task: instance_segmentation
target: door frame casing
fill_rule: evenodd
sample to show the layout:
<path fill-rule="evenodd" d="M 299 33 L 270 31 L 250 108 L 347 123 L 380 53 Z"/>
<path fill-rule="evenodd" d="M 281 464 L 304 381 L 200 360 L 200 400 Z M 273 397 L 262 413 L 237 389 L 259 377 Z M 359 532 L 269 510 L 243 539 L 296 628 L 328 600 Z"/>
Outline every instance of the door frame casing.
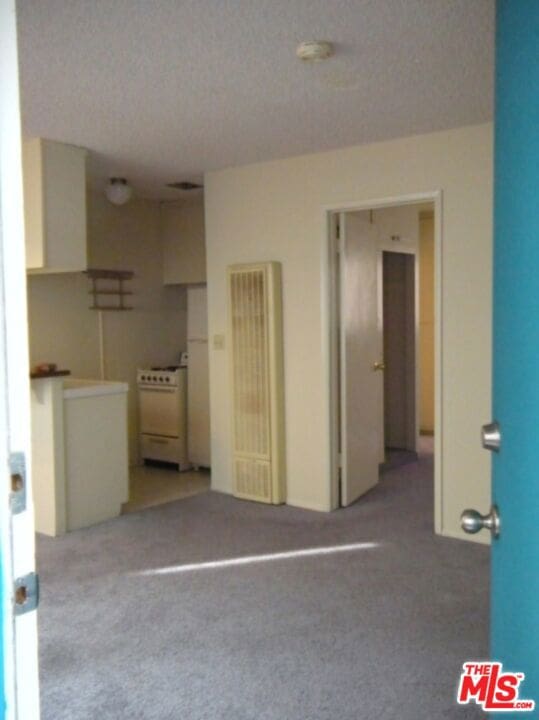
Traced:
<path fill-rule="evenodd" d="M 443 271 L 442 257 L 443 237 L 442 212 L 443 208 L 443 190 L 438 189 L 426 192 L 354 201 L 323 206 L 323 227 L 321 275 L 321 319 L 323 371 L 327 380 L 325 398 L 329 450 L 327 471 L 328 483 L 328 505 L 331 510 L 339 508 L 339 434 L 338 430 L 339 384 L 338 345 L 339 341 L 338 304 L 336 281 L 337 262 L 334 247 L 335 216 L 340 213 L 379 209 L 432 202 L 434 207 L 435 332 L 435 352 L 434 365 L 435 383 L 434 462 L 434 525 L 436 533 L 441 533 L 442 525 L 443 481 L 443 404 L 442 371 L 443 349 Z"/>

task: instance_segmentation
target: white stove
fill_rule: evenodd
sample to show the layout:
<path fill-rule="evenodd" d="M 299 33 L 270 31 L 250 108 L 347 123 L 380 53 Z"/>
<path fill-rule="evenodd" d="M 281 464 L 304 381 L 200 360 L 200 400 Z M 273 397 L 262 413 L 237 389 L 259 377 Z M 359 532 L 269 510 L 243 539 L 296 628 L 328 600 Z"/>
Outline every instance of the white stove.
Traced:
<path fill-rule="evenodd" d="M 137 382 L 140 388 L 141 385 L 148 386 L 174 386 L 178 385 L 180 375 L 179 371 L 183 369 L 178 366 L 171 366 L 164 368 L 152 368 L 148 370 L 140 369 L 137 372 Z"/>
<path fill-rule="evenodd" d="M 137 376 L 140 422 L 140 452 L 143 460 L 155 460 L 177 464 L 180 471 L 190 469 L 187 454 L 187 368 L 173 366 L 165 368 L 138 369 Z"/>

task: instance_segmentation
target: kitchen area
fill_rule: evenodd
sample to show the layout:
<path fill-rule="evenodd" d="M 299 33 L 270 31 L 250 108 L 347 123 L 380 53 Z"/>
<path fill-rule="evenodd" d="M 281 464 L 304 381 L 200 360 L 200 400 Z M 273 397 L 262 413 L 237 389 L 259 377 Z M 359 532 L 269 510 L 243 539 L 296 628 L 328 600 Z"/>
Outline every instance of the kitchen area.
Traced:
<path fill-rule="evenodd" d="M 52 535 L 209 490 L 210 448 L 205 246 L 203 189 L 178 192 L 178 200 L 141 199 L 135 192 L 123 204 L 114 204 L 104 189 L 88 188 L 87 173 L 93 156 L 81 148 L 38 138 L 24 141 L 24 168 L 30 361 L 32 366 L 33 470 L 37 531 Z"/>

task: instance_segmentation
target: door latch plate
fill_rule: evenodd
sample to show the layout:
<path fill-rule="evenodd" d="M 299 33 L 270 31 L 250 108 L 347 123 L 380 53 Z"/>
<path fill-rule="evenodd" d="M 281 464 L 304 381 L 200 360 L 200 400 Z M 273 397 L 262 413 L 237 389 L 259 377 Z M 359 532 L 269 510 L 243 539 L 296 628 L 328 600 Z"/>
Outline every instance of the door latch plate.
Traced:
<path fill-rule="evenodd" d="M 37 609 L 39 602 L 39 577 L 37 573 L 32 572 L 18 578 L 14 582 L 14 615 L 19 616 Z"/>
<path fill-rule="evenodd" d="M 26 460 L 24 452 L 14 452 L 10 454 L 9 460 L 11 479 L 11 484 L 10 505 L 12 514 L 18 514 L 26 510 L 27 502 L 27 481 Z"/>

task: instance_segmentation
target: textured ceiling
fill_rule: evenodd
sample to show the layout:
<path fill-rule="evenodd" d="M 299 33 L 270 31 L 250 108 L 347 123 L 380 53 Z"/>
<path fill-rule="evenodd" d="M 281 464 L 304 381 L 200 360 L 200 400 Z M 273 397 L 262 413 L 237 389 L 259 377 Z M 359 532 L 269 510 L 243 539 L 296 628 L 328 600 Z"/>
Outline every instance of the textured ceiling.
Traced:
<path fill-rule="evenodd" d="M 487 121 L 492 115 L 494 0 L 18 0 L 23 118 L 24 133 L 77 144 L 93 150 L 90 167 L 93 183 L 103 183 L 106 177 L 119 174 L 128 177 L 140 196 L 170 198 L 178 194 L 163 187 L 169 181 L 200 178 L 207 170 Z M 314 38 L 334 41 L 337 54 L 327 62 L 310 65 L 295 59 L 295 47 L 300 41 Z"/>

